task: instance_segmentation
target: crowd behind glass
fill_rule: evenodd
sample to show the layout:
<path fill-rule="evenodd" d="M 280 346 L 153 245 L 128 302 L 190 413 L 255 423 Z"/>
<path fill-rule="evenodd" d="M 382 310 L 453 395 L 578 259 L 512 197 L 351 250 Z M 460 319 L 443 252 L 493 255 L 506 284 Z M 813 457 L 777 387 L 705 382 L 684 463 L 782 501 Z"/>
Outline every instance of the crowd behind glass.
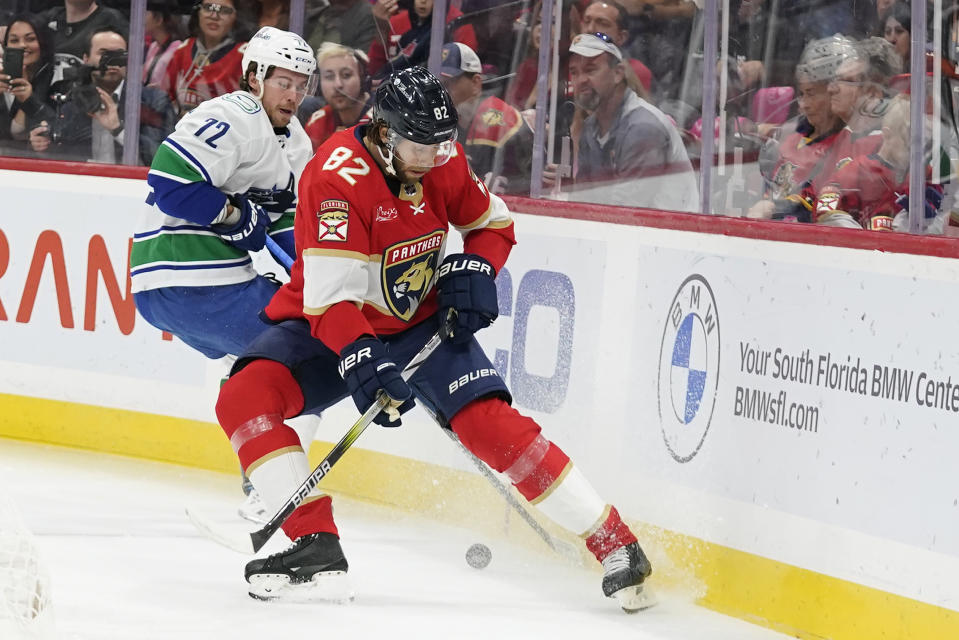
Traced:
<path fill-rule="evenodd" d="M 905 0 L 639 0 L 558 0 L 545 8 L 541 0 L 454 0 L 436 13 L 445 15 L 444 42 L 433 44 L 434 0 L 293 0 L 268 0 L 146 0 L 141 33 L 130 33 L 131 16 L 143 5 L 136 0 L 8 0 L 0 10 L 0 155 L 120 164 L 127 145 L 135 145 L 134 161 L 145 166 L 179 119 L 205 99 L 239 89 L 240 61 L 246 39 L 262 25 L 299 29 L 317 53 L 321 88 L 301 105 L 299 116 L 316 148 L 333 132 L 368 118 L 372 91 L 391 70 L 430 63 L 449 89 L 460 115 L 459 137 L 476 173 L 496 192 L 605 204 L 809 223 L 869 230 L 959 235 L 957 116 L 957 0 L 923 0 L 927 24 L 920 38 L 913 33 L 914 8 Z M 133 46 L 142 48 L 139 122 L 134 131 L 125 129 L 129 52 Z M 915 122 L 922 122 L 922 192 L 909 220 Z M 926 101 L 910 99 L 913 55 L 925 70 Z M 911 117 L 911 105 L 925 103 L 923 118 Z"/>

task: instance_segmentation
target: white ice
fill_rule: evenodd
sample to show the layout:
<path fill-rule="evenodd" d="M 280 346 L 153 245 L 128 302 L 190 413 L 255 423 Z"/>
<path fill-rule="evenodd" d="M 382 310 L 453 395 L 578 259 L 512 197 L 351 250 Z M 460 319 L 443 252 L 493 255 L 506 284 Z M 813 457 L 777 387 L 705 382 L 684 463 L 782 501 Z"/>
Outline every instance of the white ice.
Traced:
<path fill-rule="evenodd" d="M 316 638 L 335 640 L 378 638 L 426 640 L 572 638 L 651 640 L 775 640 L 786 636 L 699 607 L 683 594 L 660 591 L 660 605 L 630 616 L 600 594 L 600 569 L 570 566 L 547 550 L 540 552 L 405 513 L 336 496 L 334 506 L 356 598 L 350 605 L 258 603 L 247 596 L 242 571 L 247 558 L 201 537 L 184 516 L 184 505 L 201 509 L 228 527 L 250 528 L 234 514 L 242 498 L 238 477 L 135 459 L 0 439 L 0 491 L 13 495 L 52 575 L 57 637 L 67 640 L 225 639 Z M 470 544 L 482 541 L 493 550 L 493 562 L 484 570 L 469 568 L 463 555 Z M 274 551 L 289 543 L 284 539 L 271 541 L 268 550 Z"/>

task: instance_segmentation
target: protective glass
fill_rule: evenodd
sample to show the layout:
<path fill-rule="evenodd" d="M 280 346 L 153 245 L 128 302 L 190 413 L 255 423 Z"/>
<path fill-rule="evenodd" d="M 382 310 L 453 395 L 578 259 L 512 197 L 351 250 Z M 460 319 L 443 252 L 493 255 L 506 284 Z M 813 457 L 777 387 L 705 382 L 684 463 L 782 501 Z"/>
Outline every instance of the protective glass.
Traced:
<path fill-rule="evenodd" d="M 441 166 L 451 158 L 454 152 L 457 135 L 455 129 L 451 139 L 435 144 L 422 144 L 408 140 L 396 132 L 392 130 L 389 133 L 389 142 L 393 149 L 394 156 L 407 166 L 428 168 Z"/>
<path fill-rule="evenodd" d="M 306 76 L 302 74 L 297 74 L 298 78 L 295 82 L 286 77 L 274 77 L 268 78 L 264 81 L 264 85 L 278 91 L 285 93 L 291 91 L 296 92 L 298 102 L 302 101 L 305 97 L 314 95 L 318 84 L 318 75 L 315 73 Z"/>

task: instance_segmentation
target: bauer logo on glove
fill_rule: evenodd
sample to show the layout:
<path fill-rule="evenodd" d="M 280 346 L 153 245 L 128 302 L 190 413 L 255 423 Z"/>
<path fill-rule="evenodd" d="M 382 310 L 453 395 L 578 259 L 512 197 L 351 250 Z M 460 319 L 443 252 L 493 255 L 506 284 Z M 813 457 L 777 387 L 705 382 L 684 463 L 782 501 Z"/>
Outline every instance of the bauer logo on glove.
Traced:
<path fill-rule="evenodd" d="M 374 418 L 374 422 L 382 426 L 391 427 L 401 426 L 400 415 L 414 406 L 412 390 L 402 376 L 400 370 L 390 356 L 386 345 L 381 341 L 372 337 L 363 337 L 348 345 L 342 350 L 340 356 L 339 373 L 346 383 L 358 410 L 362 413 L 376 402 L 378 395 L 383 392 L 389 399 L 382 412 Z"/>
<path fill-rule="evenodd" d="M 468 342 L 475 332 L 490 325 L 498 316 L 498 306 L 494 270 L 491 264 L 482 257 L 474 254 L 453 254 L 446 257 L 439 268 L 436 286 L 439 318 L 445 337 L 453 343 L 460 344 Z"/>

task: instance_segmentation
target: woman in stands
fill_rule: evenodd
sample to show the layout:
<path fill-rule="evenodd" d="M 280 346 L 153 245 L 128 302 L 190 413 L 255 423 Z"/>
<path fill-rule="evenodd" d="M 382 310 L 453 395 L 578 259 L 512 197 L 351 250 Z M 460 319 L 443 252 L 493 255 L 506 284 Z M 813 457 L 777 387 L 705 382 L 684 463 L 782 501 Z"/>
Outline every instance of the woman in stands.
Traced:
<path fill-rule="evenodd" d="M 910 57 L 911 39 L 911 8 L 909 3 L 897 2 L 889 8 L 884 19 L 883 37 L 891 44 L 902 59 L 904 69 L 908 69 Z"/>
<path fill-rule="evenodd" d="M 148 0 L 145 18 L 145 29 L 149 39 L 149 44 L 146 50 L 143 66 L 144 80 L 145 85 L 160 87 L 164 86 L 167 69 L 174 53 L 182 42 L 182 25 L 179 15 L 174 14 L 174 0 Z"/>
<path fill-rule="evenodd" d="M 165 87 L 180 117 L 205 100 L 240 89 L 239 84 L 243 42 L 238 42 L 236 37 L 237 11 L 233 0 L 217 0 L 216 2 L 206 1 L 198 5 L 189 22 L 190 31 L 194 36 L 186 40 L 174 53 L 167 71 Z"/>
<path fill-rule="evenodd" d="M 0 70 L 0 139 L 5 147 L 19 145 L 8 141 L 22 141 L 25 149 L 30 129 L 38 125 L 41 120 L 53 120 L 54 110 L 48 100 L 53 74 L 53 58 L 54 52 L 52 34 L 35 14 L 22 14 L 12 18 L 4 36 L 2 49 L 22 50 L 22 68 L 18 74 L 16 69 Z"/>

